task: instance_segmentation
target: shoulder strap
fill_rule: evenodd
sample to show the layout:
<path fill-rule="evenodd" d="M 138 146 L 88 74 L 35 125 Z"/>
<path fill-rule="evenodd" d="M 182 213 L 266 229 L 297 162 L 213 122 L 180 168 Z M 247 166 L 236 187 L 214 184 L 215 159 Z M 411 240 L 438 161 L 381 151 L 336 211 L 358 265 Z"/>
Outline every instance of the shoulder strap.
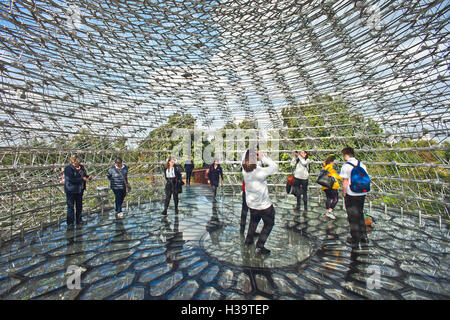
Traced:
<path fill-rule="evenodd" d="M 114 165 L 114 168 L 120 175 L 125 183 L 128 183 L 127 179 L 126 181 L 125 179 L 122 173 L 121 174 L 121 170 L 118 170 Z"/>
<path fill-rule="evenodd" d="M 346 164 L 348 164 L 352 166 L 352 167 L 356 167 L 360 164 L 359 163 L 358 161 L 358 165 L 354 165 L 351 163 L 347 161 Z"/>

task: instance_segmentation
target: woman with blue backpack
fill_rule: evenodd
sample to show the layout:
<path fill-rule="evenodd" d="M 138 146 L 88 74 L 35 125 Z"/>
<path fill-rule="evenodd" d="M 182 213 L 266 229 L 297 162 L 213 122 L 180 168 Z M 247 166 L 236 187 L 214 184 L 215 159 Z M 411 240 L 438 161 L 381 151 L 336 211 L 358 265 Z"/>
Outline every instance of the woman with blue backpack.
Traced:
<path fill-rule="evenodd" d="M 359 243 L 366 243 L 368 242 L 363 210 L 366 195 L 370 190 L 370 179 L 365 165 L 355 158 L 355 153 L 352 147 L 347 147 L 342 150 L 343 157 L 346 162 L 342 167 L 339 175 L 343 178 L 343 192 L 350 230 L 351 237 L 347 238 L 347 243 L 353 247 L 358 246 Z"/>

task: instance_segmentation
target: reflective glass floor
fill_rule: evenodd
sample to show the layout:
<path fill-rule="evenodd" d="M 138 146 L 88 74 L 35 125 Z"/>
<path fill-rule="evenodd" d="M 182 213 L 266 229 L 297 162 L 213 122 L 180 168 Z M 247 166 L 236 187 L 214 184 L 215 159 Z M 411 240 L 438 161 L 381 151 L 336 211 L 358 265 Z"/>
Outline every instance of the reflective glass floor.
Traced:
<path fill-rule="evenodd" d="M 117 219 L 112 211 L 85 216 L 86 225 L 68 232 L 64 223 L 25 235 L 24 239 L 6 243 L 0 248 L 0 299 L 247 299 L 450 299 L 449 264 L 449 236 L 448 227 L 429 220 L 422 220 L 422 226 L 416 217 L 381 211 L 372 210 L 377 225 L 369 234 L 370 243 L 366 248 L 351 249 L 344 240 L 349 236 L 347 218 L 340 199 L 334 222 L 324 215 L 324 206 L 313 202 L 308 213 L 292 211 L 296 201 L 292 196 L 279 198 L 274 202 L 276 213 L 275 226 L 265 246 L 273 251 L 268 255 L 256 254 L 254 246 L 244 246 L 244 237 L 239 231 L 241 196 L 219 196 L 216 203 L 212 202 L 211 192 L 208 186 L 185 187 L 180 197 L 180 214 L 175 215 L 172 202 L 166 219 L 161 215 L 162 203 L 154 202 L 131 208 L 123 219 Z M 69 289 L 66 283 L 77 284 L 72 276 L 81 273 L 80 288 Z M 71 273 L 71 266 L 76 266 L 77 272 Z"/>

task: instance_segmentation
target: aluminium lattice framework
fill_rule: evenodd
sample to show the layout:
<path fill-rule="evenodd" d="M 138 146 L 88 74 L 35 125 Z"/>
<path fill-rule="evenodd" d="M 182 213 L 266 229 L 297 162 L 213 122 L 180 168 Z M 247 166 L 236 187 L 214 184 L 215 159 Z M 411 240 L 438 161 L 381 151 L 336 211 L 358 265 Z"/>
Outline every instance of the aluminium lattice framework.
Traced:
<path fill-rule="evenodd" d="M 449 1 L 344 1 L 207 0 L 201 1 L 167 0 L 113 1 L 24 1 L 2 0 L 0 10 L 1 17 L 0 152 L 0 221 L 2 230 L 11 234 L 64 216 L 64 202 L 58 170 L 66 164 L 71 153 L 80 153 L 96 178 L 85 201 L 93 208 L 101 203 L 96 187 L 107 187 L 105 172 L 115 154 L 121 154 L 130 167 L 135 186 L 130 202 L 157 196 L 160 184 L 154 166 L 167 155 L 168 151 L 137 147 L 153 130 L 161 126 L 176 112 L 193 115 L 196 128 L 219 129 L 231 122 L 238 124 L 243 120 L 254 120 L 259 128 L 284 130 L 297 128 L 301 136 L 281 135 L 285 146 L 306 144 L 316 155 L 317 168 L 327 154 L 338 151 L 349 142 L 344 126 L 361 128 L 357 136 L 365 138 L 364 143 L 354 145 L 374 175 L 373 200 L 448 217 L 449 189 L 449 146 L 448 142 L 449 98 L 448 81 Z M 331 115 L 323 96 L 339 97 L 347 108 Z M 352 111 L 361 113 L 364 119 L 341 125 L 334 120 Z M 331 129 L 327 136 L 316 135 L 320 126 L 310 120 L 314 117 L 333 119 L 322 126 Z M 230 166 L 226 181 L 231 187 L 239 184 L 236 167 Z M 375 121 L 381 130 L 375 133 L 366 131 L 370 121 Z M 282 187 L 286 172 L 282 172 L 271 182 Z M 281 112 L 286 106 L 296 110 L 290 118 Z M 334 141 L 333 147 L 324 147 L 324 138 Z"/>

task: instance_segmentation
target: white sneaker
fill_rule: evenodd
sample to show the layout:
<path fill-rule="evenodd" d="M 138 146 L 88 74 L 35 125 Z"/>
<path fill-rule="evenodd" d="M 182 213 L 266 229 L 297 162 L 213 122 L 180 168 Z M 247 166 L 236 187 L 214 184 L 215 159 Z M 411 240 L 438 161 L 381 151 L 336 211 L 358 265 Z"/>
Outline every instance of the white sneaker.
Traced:
<path fill-rule="evenodd" d="M 334 220 L 337 218 L 332 214 L 334 213 L 328 212 L 327 211 L 326 216 Z"/>
<path fill-rule="evenodd" d="M 123 213 L 121 212 L 117 214 L 118 219 L 119 218 L 123 218 Z"/>

